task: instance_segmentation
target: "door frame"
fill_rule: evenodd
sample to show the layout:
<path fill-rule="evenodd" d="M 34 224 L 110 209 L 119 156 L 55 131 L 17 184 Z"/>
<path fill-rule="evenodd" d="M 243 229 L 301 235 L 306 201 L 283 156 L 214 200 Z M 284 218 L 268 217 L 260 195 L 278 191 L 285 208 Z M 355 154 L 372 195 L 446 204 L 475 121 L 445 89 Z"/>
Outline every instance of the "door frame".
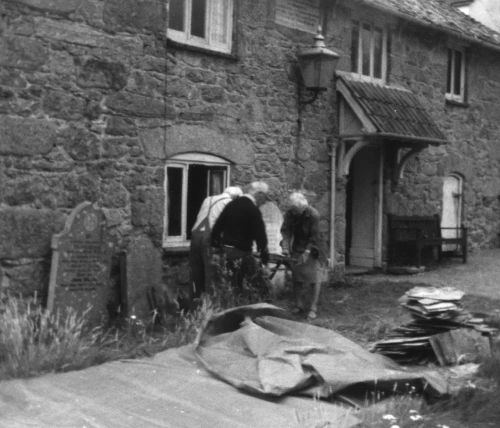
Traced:
<path fill-rule="evenodd" d="M 373 220 L 374 222 L 373 245 L 373 267 L 382 267 L 383 225 L 383 205 L 384 175 L 384 164 L 385 154 L 384 147 L 379 144 L 371 144 L 367 141 L 362 139 L 349 146 L 345 140 L 340 143 L 339 166 L 337 170 L 340 176 L 344 176 L 348 180 L 352 180 L 352 177 L 348 178 L 347 177 L 351 171 L 351 162 L 360 151 L 366 147 L 374 147 L 378 149 L 376 177 L 377 175 L 377 187 L 375 195 L 374 214 Z M 348 202 L 347 187 L 346 185 L 345 203 L 346 221 L 345 242 L 350 235 L 352 238 L 352 231 L 347 231 L 347 225 L 352 226 L 352 220 L 346 217 L 349 215 L 351 210 L 347 207 Z M 345 255 L 346 263 L 349 259 L 348 251 L 351 249 L 345 245 L 346 254 Z"/>

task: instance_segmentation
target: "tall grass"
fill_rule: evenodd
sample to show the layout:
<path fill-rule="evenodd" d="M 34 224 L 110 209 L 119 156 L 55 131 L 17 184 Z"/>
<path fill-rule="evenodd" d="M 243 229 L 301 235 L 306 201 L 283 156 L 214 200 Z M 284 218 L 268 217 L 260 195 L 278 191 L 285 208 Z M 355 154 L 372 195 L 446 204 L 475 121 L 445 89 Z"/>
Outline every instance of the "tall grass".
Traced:
<path fill-rule="evenodd" d="M 112 360 L 150 356 L 165 349 L 192 343 L 198 335 L 202 325 L 213 312 L 213 304 L 209 298 L 205 297 L 196 309 L 188 313 L 182 313 L 175 317 L 174 323 L 167 326 L 155 325 L 153 319 L 148 323 L 130 316 L 120 326 L 106 329 L 101 326 L 90 328 L 87 322 L 87 311 L 79 312 L 71 308 L 52 313 L 43 308 L 35 298 L 24 299 L 8 295 L 1 297 L 0 306 L 0 380 L 5 379 L 36 376 L 44 373 L 66 371 L 80 369 Z"/>
<path fill-rule="evenodd" d="M 14 297 L 10 295 L 3 295 L 0 310 L 0 378 L 23 377 L 56 370 L 62 370 L 83 364 L 102 337 L 102 330 L 98 328 L 89 329 L 85 323 L 86 313 L 80 314 L 70 308 L 63 312 L 50 313 L 37 302 L 36 298 L 24 299 Z"/>
<path fill-rule="evenodd" d="M 259 301 L 259 297 L 251 286 L 246 283 L 242 293 L 235 293 L 230 284 L 230 279 L 224 271 L 218 281 L 217 292 L 210 296 L 203 295 L 189 311 L 171 314 L 164 308 L 155 308 L 150 319 L 139 319 L 134 316 L 123 319 L 113 327 L 105 328 L 103 326 L 91 328 L 87 323 L 87 311 L 79 312 L 69 307 L 64 310 L 50 313 L 35 298 L 22 298 L 0 293 L 0 380 L 4 379 L 34 376 L 49 372 L 80 369 L 111 360 L 149 356 L 166 349 L 193 343 L 198 336 L 202 327 L 213 313 L 230 307 Z"/>

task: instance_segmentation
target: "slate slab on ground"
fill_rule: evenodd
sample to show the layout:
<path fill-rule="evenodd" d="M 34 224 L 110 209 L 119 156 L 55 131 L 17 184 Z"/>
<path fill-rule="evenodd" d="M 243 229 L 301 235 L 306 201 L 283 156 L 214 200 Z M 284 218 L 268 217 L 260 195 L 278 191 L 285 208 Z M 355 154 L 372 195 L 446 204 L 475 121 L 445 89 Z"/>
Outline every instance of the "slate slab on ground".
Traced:
<path fill-rule="evenodd" d="M 348 428 L 356 425 L 357 421 L 346 408 L 327 403 L 319 403 L 309 398 L 288 397 L 278 400 L 264 399 L 240 392 L 228 384 L 215 378 L 203 369 L 196 361 L 191 345 L 162 352 L 149 359 L 116 361 L 73 372 L 46 375 L 36 378 L 0 382 L 0 428 L 133 428 L 144 427 L 153 428 L 214 427 L 240 428 L 303 427 L 304 419 L 316 426 L 330 422 L 337 426 Z"/>

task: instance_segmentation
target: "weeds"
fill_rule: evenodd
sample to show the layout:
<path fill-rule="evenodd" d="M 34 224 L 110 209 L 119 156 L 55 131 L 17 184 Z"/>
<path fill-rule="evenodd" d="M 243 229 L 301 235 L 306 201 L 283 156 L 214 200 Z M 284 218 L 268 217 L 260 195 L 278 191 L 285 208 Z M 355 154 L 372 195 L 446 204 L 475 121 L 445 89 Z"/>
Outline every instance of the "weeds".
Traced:
<path fill-rule="evenodd" d="M 481 365 L 478 371 L 479 377 L 462 388 L 450 400 L 443 404 L 434 407 L 435 411 L 453 412 L 463 422 L 469 424 L 476 424 L 481 423 L 494 425 L 500 421 L 500 358 L 497 356 L 486 359 Z"/>
<path fill-rule="evenodd" d="M 88 311 L 80 313 L 71 308 L 61 311 L 51 313 L 43 308 L 36 298 L 23 299 L 8 295 L 0 295 L 0 380 L 21 377 L 28 377 L 50 372 L 80 369 L 111 360 L 149 356 L 168 348 L 181 346 L 194 342 L 203 326 L 215 312 L 234 306 L 253 303 L 261 300 L 262 289 L 256 290 L 251 283 L 244 282 L 241 292 L 235 294 L 231 285 L 231 278 L 226 270 L 221 272 L 216 292 L 211 296 L 205 295 L 198 299 L 190 310 L 172 314 L 165 308 L 155 308 L 150 319 L 143 320 L 133 316 L 123 319 L 116 325 L 107 329 L 100 327 L 90 328 L 86 321 Z"/>
<path fill-rule="evenodd" d="M 180 317 L 178 317 L 175 327 L 168 340 L 167 345 L 169 347 L 175 347 L 194 342 L 199 335 L 203 327 L 211 317 L 213 313 L 219 310 L 219 307 L 208 295 L 203 295 L 198 305 L 194 310 L 187 313 L 182 313 Z"/>
<path fill-rule="evenodd" d="M 167 327 L 144 322 L 133 317 L 129 317 L 118 327 L 113 327 L 106 330 L 101 327 L 90 328 L 86 321 L 87 311 L 80 313 L 69 307 L 64 311 L 52 313 L 46 310 L 34 299 L 24 299 L 11 296 L 3 296 L 0 314 L 0 379 L 4 379 L 34 376 L 49 372 L 80 369 L 111 360 L 149 356 L 167 348 L 180 346 L 194 341 L 205 319 L 211 316 L 213 311 L 210 299 L 206 297 L 196 310 L 176 317 L 174 324 Z"/>
<path fill-rule="evenodd" d="M 398 427 L 401 428 L 408 427 L 421 428 L 435 426 L 429 424 L 429 418 L 423 415 L 424 411 L 424 405 L 421 399 L 411 394 L 393 396 L 375 404 L 369 405 L 360 410 L 355 414 L 361 421 L 361 427 L 372 428 Z"/>
<path fill-rule="evenodd" d="M 63 312 L 50 313 L 41 307 L 35 298 L 24 300 L 8 295 L 2 297 L 2 307 L 0 316 L 0 378 L 23 377 L 56 370 L 63 370 L 75 366 L 83 365 L 85 360 L 91 355 L 102 337 L 102 331 L 98 328 L 88 329 L 85 322 L 86 312 L 80 315 L 70 308 Z"/>
<path fill-rule="evenodd" d="M 431 417 L 424 414 L 425 406 L 421 398 L 417 397 L 414 393 L 410 392 L 403 395 L 397 395 L 384 399 L 376 393 L 377 397 L 367 398 L 362 408 L 354 409 L 353 407 L 347 408 L 344 416 L 340 417 L 336 420 L 331 420 L 332 416 L 327 409 L 328 404 L 322 402 L 316 399 L 312 403 L 310 410 L 306 411 L 296 411 L 296 416 L 298 424 L 302 427 L 321 428 L 344 428 L 351 425 L 349 416 L 351 415 L 359 420 L 358 428 L 418 428 L 437 427 L 441 425 L 437 423 L 431 423 Z"/>

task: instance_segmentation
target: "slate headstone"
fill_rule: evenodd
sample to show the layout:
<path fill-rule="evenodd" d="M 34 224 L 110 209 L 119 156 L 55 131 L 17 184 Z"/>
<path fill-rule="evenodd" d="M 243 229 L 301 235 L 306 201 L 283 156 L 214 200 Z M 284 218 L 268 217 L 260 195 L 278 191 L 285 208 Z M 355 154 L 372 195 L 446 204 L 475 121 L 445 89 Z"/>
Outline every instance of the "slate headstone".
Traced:
<path fill-rule="evenodd" d="M 276 204 L 270 201 L 260 206 L 260 208 L 266 228 L 266 230 L 268 241 L 268 249 L 271 254 L 282 254 L 282 251 L 280 245 L 282 238 L 280 230 L 282 225 L 283 220 L 283 216 L 280 210 Z"/>
<path fill-rule="evenodd" d="M 282 237 L 280 230 L 283 222 L 283 216 L 280 210 L 276 204 L 270 201 L 268 201 L 260 207 L 265 225 L 268 241 L 268 249 L 271 254 L 282 255 L 282 250 L 280 244 Z M 286 283 L 286 271 L 285 266 L 281 266 L 281 268 L 277 270 L 272 279 L 271 284 L 275 293 L 284 288 Z M 271 268 L 273 267 L 271 263 Z"/>
<path fill-rule="evenodd" d="M 156 304 L 155 300 L 159 297 L 155 294 L 160 291 L 162 282 L 162 262 L 161 253 L 147 236 L 141 235 L 131 239 L 127 248 L 127 252 L 122 259 L 122 291 L 121 289 L 122 301 L 123 315 L 128 316 L 134 315 L 140 319 L 146 319 L 152 316 L 152 312 Z"/>
<path fill-rule="evenodd" d="M 110 301 L 115 300 L 116 291 L 111 287 L 110 272 L 113 245 L 107 232 L 105 215 L 102 210 L 90 202 L 83 202 L 76 207 L 67 219 L 63 231 L 52 236 L 52 260 L 49 285 L 47 305 L 48 310 L 53 311 L 63 310 L 69 307 L 75 309 L 78 313 L 88 310 L 87 319 L 92 324 L 100 323 L 107 319 L 108 313 L 107 307 Z"/>

